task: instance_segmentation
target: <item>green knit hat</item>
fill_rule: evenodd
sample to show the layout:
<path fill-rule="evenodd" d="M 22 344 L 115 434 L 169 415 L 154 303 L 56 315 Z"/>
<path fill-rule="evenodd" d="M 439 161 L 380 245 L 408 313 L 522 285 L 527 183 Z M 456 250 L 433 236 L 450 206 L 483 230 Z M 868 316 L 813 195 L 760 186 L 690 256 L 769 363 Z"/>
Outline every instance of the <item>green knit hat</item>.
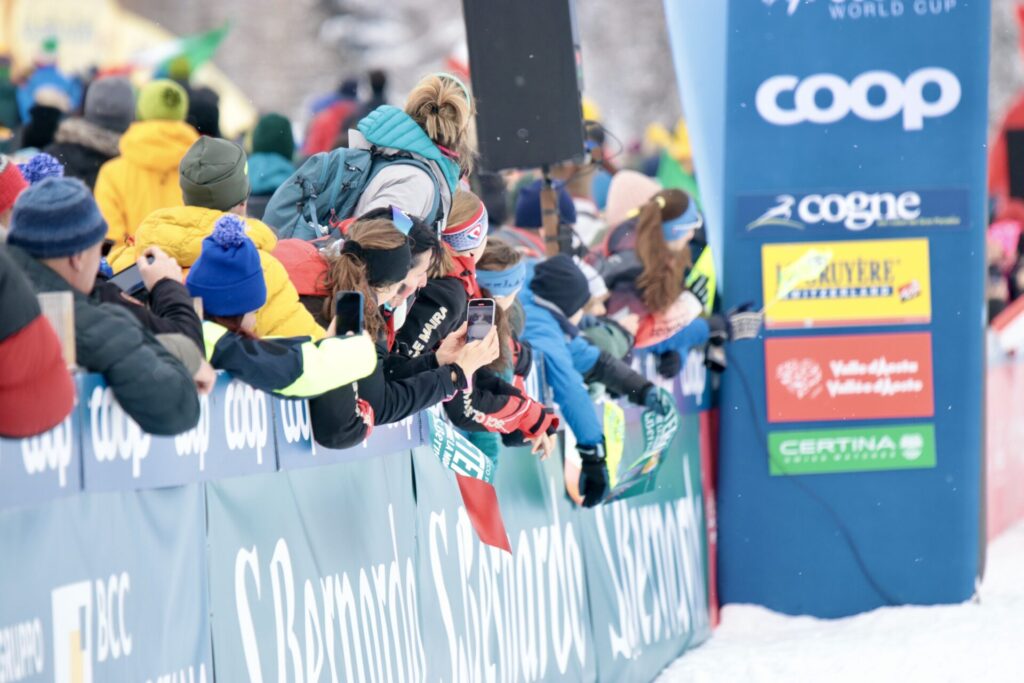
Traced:
<path fill-rule="evenodd" d="M 290 120 L 279 114 L 272 113 L 263 116 L 259 121 L 253 132 L 252 149 L 254 153 L 276 153 L 288 160 L 292 161 L 295 151 L 295 144 Z"/>
<path fill-rule="evenodd" d="M 165 79 L 159 79 L 146 84 L 140 91 L 137 102 L 137 119 L 141 121 L 160 120 L 185 121 L 189 106 L 189 100 L 187 92 L 178 84 L 173 81 Z"/>
<path fill-rule="evenodd" d="M 179 165 L 179 179 L 185 205 L 198 206 L 222 211 L 226 211 L 246 200 L 250 192 L 246 155 L 240 146 L 227 140 L 203 136 L 190 147 Z"/>

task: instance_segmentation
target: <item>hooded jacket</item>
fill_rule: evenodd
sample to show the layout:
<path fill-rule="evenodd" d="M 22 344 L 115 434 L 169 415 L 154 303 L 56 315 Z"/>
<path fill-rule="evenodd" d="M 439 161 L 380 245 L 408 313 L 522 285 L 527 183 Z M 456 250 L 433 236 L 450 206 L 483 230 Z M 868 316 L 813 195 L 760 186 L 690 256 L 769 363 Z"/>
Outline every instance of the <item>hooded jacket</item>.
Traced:
<path fill-rule="evenodd" d="M 156 435 L 174 435 L 189 430 L 197 424 L 200 413 L 200 404 L 193 380 L 186 368 L 167 351 L 150 332 L 142 328 L 138 320 L 119 306 L 99 302 L 75 290 L 61 276 L 17 247 L 8 246 L 8 253 L 29 279 L 37 292 L 71 292 L 73 297 L 77 363 L 88 371 L 100 373 L 123 409 L 144 431 Z"/>
<path fill-rule="evenodd" d="M 458 163 L 444 155 L 418 124 L 400 108 L 383 104 L 359 122 L 357 131 L 351 131 L 349 142 L 352 149 L 376 149 L 380 154 L 391 155 L 406 153 L 428 165 L 434 174 L 433 180 L 421 169 L 408 164 L 391 164 L 379 171 L 365 187 L 353 214 L 359 216 L 373 209 L 395 206 L 430 223 L 436 218 L 429 215 L 434 204 L 435 182 L 441 193 L 440 206 L 442 214 L 439 227 L 443 229 L 450 211 L 452 198 L 457 188 L 461 172 Z"/>
<path fill-rule="evenodd" d="M 280 155 L 275 153 L 261 152 L 250 155 L 248 159 L 251 193 L 247 203 L 247 215 L 254 218 L 262 219 L 273 193 L 296 171 L 295 165 Z"/>
<path fill-rule="evenodd" d="M 133 264 L 134 258 L 127 259 L 120 257 L 126 246 L 132 244 L 136 230 L 142 221 L 155 210 L 167 207 L 179 207 L 183 205 L 182 193 L 179 184 L 179 163 L 189 148 L 199 137 L 194 128 L 184 122 L 155 120 L 134 122 L 120 139 L 119 148 L 121 155 L 103 164 L 97 177 L 94 191 L 97 203 L 109 226 L 108 237 L 116 243 L 107 259 L 116 273 Z"/>
<path fill-rule="evenodd" d="M 323 337 L 324 331 L 300 302 L 299 296 L 284 267 L 271 253 L 277 244 L 277 237 L 270 228 L 257 219 L 246 219 L 247 233 L 258 249 L 267 289 L 267 301 L 256 313 L 256 334 L 261 337 L 286 337 L 307 336 L 317 339 Z M 126 263 L 132 263 L 148 246 L 159 246 L 186 270 L 193 265 L 201 253 L 203 240 L 212 233 L 216 222 L 224 213 L 203 207 L 183 206 L 157 210 L 144 219 L 136 232 L 133 246 L 124 252 L 123 258 Z"/>
<path fill-rule="evenodd" d="M 94 188 L 101 165 L 120 154 L 119 148 L 120 134 L 101 127 L 82 118 L 70 118 L 60 123 L 53 143 L 46 147 L 43 151 L 57 158 L 64 166 L 65 176 L 79 178 L 88 185 L 90 189 Z"/>

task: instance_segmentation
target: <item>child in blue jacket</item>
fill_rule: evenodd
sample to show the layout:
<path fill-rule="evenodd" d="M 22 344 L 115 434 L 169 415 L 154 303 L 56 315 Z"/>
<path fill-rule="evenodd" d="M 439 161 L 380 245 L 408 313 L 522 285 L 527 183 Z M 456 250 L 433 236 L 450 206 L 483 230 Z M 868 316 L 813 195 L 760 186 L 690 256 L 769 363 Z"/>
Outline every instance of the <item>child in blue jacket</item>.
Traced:
<path fill-rule="evenodd" d="M 605 455 L 603 427 L 585 385 L 589 381 L 601 381 L 613 393 L 624 395 L 637 405 L 644 405 L 664 415 L 675 409 L 668 392 L 658 389 L 620 360 L 599 349 L 580 334 L 577 327 L 590 296 L 587 279 L 569 256 L 561 254 L 536 264 L 527 263 L 527 279 L 518 296 L 526 314 L 522 338 L 543 354 L 547 381 L 566 421 L 575 434 L 578 452 L 582 461 L 579 489 L 584 498 L 583 505 L 588 507 L 598 504 L 607 492 L 608 476 Z"/>

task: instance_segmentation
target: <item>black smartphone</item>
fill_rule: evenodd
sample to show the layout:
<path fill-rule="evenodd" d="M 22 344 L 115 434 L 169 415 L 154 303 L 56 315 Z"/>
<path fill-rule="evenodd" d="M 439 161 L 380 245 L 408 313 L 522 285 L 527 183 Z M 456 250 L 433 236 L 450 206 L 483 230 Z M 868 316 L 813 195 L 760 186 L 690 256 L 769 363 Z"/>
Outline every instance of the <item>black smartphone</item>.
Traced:
<path fill-rule="evenodd" d="M 363 316 L 364 306 L 364 299 L 362 293 L 355 291 L 341 291 L 336 294 L 335 299 L 336 331 L 337 337 L 361 334 L 364 328 L 364 320 Z"/>
<path fill-rule="evenodd" d="M 488 298 L 470 299 L 468 304 L 467 315 L 468 328 L 467 333 L 467 342 L 481 340 L 486 337 L 494 323 L 495 315 L 495 303 L 493 299 Z"/>
<path fill-rule="evenodd" d="M 141 275 L 138 265 L 135 264 L 115 275 L 108 281 L 119 287 L 122 291 L 131 296 L 136 296 L 145 292 L 146 288 Z"/>

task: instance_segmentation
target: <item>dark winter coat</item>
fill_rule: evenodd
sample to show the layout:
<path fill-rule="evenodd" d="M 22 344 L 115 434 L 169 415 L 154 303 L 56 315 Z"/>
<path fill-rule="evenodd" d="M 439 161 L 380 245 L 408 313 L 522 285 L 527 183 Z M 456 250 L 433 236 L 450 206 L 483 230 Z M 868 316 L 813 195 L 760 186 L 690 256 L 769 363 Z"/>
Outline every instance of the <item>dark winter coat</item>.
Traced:
<path fill-rule="evenodd" d="M 60 123 L 53 142 L 43 150 L 58 159 L 65 166 L 65 176 L 79 178 L 88 185 L 90 189 L 94 188 L 99 169 L 104 163 L 120 154 L 118 147 L 120 134 L 101 127 L 82 118 L 71 118 Z"/>
<path fill-rule="evenodd" d="M 439 366 L 433 354 L 410 363 L 408 359 L 388 353 L 384 343 L 377 343 L 376 347 L 378 360 L 377 367 L 371 375 L 357 382 L 359 397 L 367 401 L 374 412 L 375 424 L 385 424 L 394 423 L 452 397 L 459 391 L 467 387 L 467 380 L 459 367 L 454 365 Z"/>
<path fill-rule="evenodd" d="M 154 334 L 179 333 L 195 342 L 200 351 L 204 351 L 202 322 L 195 311 L 192 298 L 183 284 L 165 278 L 156 283 L 150 293 L 147 306 L 125 293 L 114 284 L 107 281 L 97 281 L 91 296 L 99 302 L 114 304 L 123 307 L 139 320 L 143 327 Z"/>
<path fill-rule="evenodd" d="M 87 370 L 101 374 L 122 408 L 146 432 L 157 435 L 174 435 L 189 430 L 197 424 L 200 412 L 199 400 L 193 380 L 186 368 L 167 351 L 148 330 L 144 329 L 136 318 L 119 306 L 100 302 L 76 291 L 58 274 L 17 247 L 9 246 L 8 253 L 26 275 L 36 292 L 54 292 L 69 291 L 73 294 L 77 363 Z"/>

